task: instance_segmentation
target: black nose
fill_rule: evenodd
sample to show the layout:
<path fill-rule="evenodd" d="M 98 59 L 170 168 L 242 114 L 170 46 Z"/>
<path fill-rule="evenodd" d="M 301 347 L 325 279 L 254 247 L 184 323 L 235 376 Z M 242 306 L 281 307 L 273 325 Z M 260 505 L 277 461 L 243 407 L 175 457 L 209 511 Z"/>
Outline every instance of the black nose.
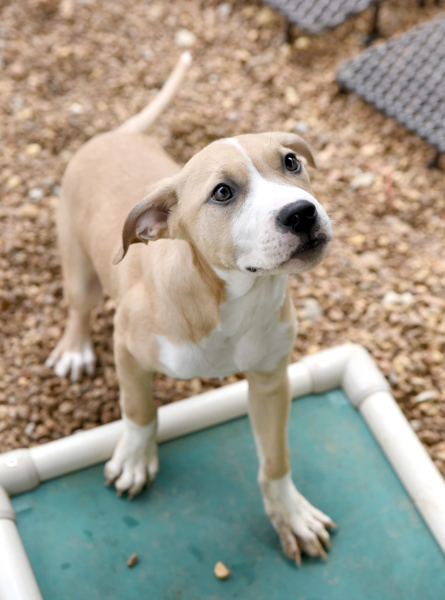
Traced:
<path fill-rule="evenodd" d="M 295 234 L 300 233 L 309 233 L 315 224 L 317 219 L 317 211 L 314 204 L 306 200 L 300 200 L 283 207 L 277 215 L 276 220 L 279 229 L 287 231 Z"/>

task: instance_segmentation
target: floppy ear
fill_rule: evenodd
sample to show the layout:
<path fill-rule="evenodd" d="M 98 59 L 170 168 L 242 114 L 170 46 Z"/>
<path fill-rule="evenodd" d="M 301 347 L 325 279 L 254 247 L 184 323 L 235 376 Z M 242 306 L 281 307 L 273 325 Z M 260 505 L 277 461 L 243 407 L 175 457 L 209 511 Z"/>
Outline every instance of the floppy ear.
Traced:
<path fill-rule="evenodd" d="M 315 168 L 316 166 L 315 160 L 312 153 L 310 148 L 306 142 L 299 136 L 293 133 L 281 132 L 271 132 L 267 134 L 280 144 L 293 150 L 297 154 L 303 156 L 307 161 L 308 165 Z"/>
<path fill-rule="evenodd" d="M 113 260 L 113 264 L 117 264 L 124 258 L 130 245 L 134 243 L 142 242 L 146 244 L 150 241 L 154 241 L 161 238 L 169 238 L 168 218 L 172 207 L 177 203 L 176 189 L 174 183 L 173 178 L 168 178 L 163 180 L 157 184 L 155 188 L 132 208 L 125 221 L 122 234 L 122 247 Z"/>

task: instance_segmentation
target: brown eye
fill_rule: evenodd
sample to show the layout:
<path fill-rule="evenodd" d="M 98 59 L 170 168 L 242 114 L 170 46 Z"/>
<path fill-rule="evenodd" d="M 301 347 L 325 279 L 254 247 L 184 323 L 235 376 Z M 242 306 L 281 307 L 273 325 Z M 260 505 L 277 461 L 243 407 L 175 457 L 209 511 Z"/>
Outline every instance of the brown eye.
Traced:
<path fill-rule="evenodd" d="M 295 173 L 299 173 L 301 170 L 301 164 L 298 160 L 294 154 L 293 154 L 288 153 L 284 158 L 284 163 L 287 170 Z"/>
<path fill-rule="evenodd" d="M 223 184 L 219 184 L 213 191 L 212 196 L 212 201 L 223 203 L 229 200 L 233 197 L 233 192 L 229 186 Z"/>

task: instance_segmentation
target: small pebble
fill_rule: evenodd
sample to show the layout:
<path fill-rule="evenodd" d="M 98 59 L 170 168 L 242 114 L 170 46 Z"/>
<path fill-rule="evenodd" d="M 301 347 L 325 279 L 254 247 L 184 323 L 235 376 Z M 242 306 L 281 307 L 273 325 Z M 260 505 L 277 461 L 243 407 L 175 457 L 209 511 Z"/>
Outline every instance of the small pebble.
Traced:
<path fill-rule="evenodd" d="M 225 564 L 220 561 L 219 561 L 215 564 L 214 569 L 214 573 L 217 578 L 221 580 L 223 580 L 227 579 L 230 575 L 230 571 L 226 566 Z"/>
<path fill-rule="evenodd" d="M 422 423 L 420 420 L 416 419 L 413 419 L 409 421 L 414 431 L 417 432 L 421 429 L 422 425 Z"/>
<path fill-rule="evenodd" d="M 154 57 L 154 52 L 150 49 L 145 49 L 142 54 L 144 59 L 148 61 L 152 60 Z"/>
<path fill-rule="evenodd" d="M 352 245 L 355 246 L 359 246 L 363 245 L 366 241 L 366 237 L 362 234 L 356 234 L 354 235 L 349 237 L 347 241 Z"/>
<path fill-rule="evenodd" d="M 226 18 L 231 15 L 233 9 L 231 4 L 227 2 L 222 2 L 224 3 L 219 4 L 216 10 L 217 14 L 220 18 Z"/>
<path fill-rule="evenodd" d="M 30 422 L 25 426 L 24 431 L 25 435 L 29 436 L 30 435 L 33 433 L 36 428 L 36 424 L 34 422 Z"/>
<path fill-rule="evenodd" d="M 69 400 L 64 400 L 59 406 L 59 412 L 64 415 L 72 413 L 74 409 L 74 403 Z"/>
<path fill-rule="evenodd" d="M 419 393 L 414 399 L 416 403 L 420 403 L 422 402 L 435 400 L 437 399 L 439 395 L 437 391 L 435 390 L 426 390 L 426 391 Z"/>
<path fill-rule="evenodd" d="M 387 377 L 388 380 L 391 385 L 397 385 L 399 381 L 399 376 L 398 378 L 397 374 L 393 371 L 389 373 Z"/>
<path fill-rule="evenodd" d="M 277 17 L 275 12 L 268 7 L 261 8 L 256 14 L 255 19 L 258 25 L 263 26 L 268 26 L 275 22 Z"/>
<path fill-rule="evenodd" d="M 316 299 L 310 297 L 305 299 L 304 305 L 304 309 L 306 318 L 312 321 L 323 314 L 323 311 L 320 305 Z"/>
<path fill-rule="evenodd" d="M 293 126 L 292 129 L 294 132 L 301 133 L 305 133 L 309 130 L 309 126 L 306 122 L 302 121 L 296 121 Z"/>
<path fill-rule="evenodd" d="M 357 260 L 361 267 L 371 270 L 378 271 L 382 267 L 383 261 L 381 257 L 378 252 L 372 251 L 367 251 L 357 256 Z"/>
<path fill-rule="evenodd" d="M 80 103 L 72 103 L 69 107 L 69 112 L 73 115 L 79 115 L 83 113 L 84 112 L 84 108 L 83 107 Z"/>
<path fill-rule="evenodd" d="M 288 105 L 293 107 L 297 106 L 300 102 L 300 97 L 297 91 L 294 87 L 290 86 L 289 86 L 285 88 L 285 99 Z"/>
<path fill-rule="evenodd" d="M 74 13 L 75 7 L 73 0 L 62 0 L 59 6 L 59 13 L 62 18 L 66 20 L 71 19 Z"/>
<path fill-rule="evenodd" d="M 130 568 L 134 566 L 138 563 L 138 558 L 137 553 L 133 553 L 128 559 L 126 565 Z"/>
<path fill-rule="evenodd" d="M 36 218 L 39 214 L 39 209 L 33 204 L 28 203 L 23 205 L 19 208 L 19 212 L 20 216 L 27 218 Z"/>
<path fill-rule="evenodd" d="M 350 183 L 350 187 L 353 189 L 366 188 L 371 186 L 374 182 L 376 177 L 374 172 L 368 171 L 369 172 L 360 173 L 353 178 Z"/>
<path fill-rule="evenodd" d="M 186 29 L 182 28 L 177 30 L 174 37 L 175 43 L 178 47 L 183 48 L 189 48 L 195 45 L 197 39 L 195 35 L 190 31 Z"/>
<path fill-rule="evenodd" d="M 374 156 L 376 153 L 378 149 L 378 145 L 370 143 L 363 146 L 362 146 L 360 150 L 361 154 L 367 157 Z"/>
<path fill-rule="evenodd" d="M 300 50 L 308 48 L 311 43 L 311 39 L 305 36 L 300 36 L 295 40 L 294 44 L 295 48 L 300 49 Z"/>
<path fill-rule="evenodd" d="M 37 143 L 31 143 L 26 146 L 26 153 L 30 156 L 36 156 L 40 153 L 42 149 L 40 145 Z"/>
<path fill-rule="evenodd" d="M 413 296 L 409 291 L 399 294 L 394 291 L 389 291 L 385 293 L 385 294 L 382 300 L 382 304 L 387 307 L 394 306 L 406 306 L 410 305 L 413 301 Z"/>
<path fill-rule="evenodd" d="M 28 192 L 28 197 L 34 200 L 39 200 L 43 198 L 45 194 L 44 195 L 44 191 L 40 188 L 31 188 Z"/>
<path fill-rule="evenodd" d="M 6 184 L 6 190 L 9 191 L 15 189 L 21 183 L 21 179 L 20 176 L 16 175 L 12 175 L 7 179 Z"/>

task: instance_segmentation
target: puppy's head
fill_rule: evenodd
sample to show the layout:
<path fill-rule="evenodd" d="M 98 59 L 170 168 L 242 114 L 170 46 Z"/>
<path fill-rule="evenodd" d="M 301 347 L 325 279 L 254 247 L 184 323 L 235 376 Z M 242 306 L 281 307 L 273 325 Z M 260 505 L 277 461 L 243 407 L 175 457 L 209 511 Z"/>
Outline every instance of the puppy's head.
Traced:
<path fill-rule="evenodd" d="M 160 183 L 131 210 L 124 227 L 122 252 L 116 257 L 115 263 L 122 259 L 131 243 L 167 238 L 185 239 L 190 242 L 213 267 L 224 269 L 235 269 L 254 274 L 298 273 L 314 267 L 324 258 L 333 233 L 328 215 L 312 193 L 306 165 L 315 166 L 312 154 L 306 143 L 295 134 L 274 132 L 241 136 L 214 142 L 193 157 L 177 175 Z"/>

